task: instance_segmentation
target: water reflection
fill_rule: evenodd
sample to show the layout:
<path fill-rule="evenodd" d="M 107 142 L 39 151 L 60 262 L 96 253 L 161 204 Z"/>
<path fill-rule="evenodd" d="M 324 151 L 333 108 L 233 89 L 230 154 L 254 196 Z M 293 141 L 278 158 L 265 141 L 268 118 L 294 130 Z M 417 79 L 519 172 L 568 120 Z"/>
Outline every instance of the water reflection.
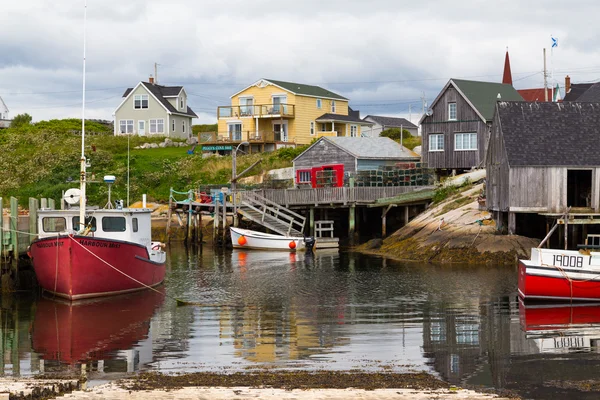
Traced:
<path fill-rule="evenodd" d="M 568 306 L 521 305 L 516 298 L 516 269 L 485 266 L 439 266 L 399 263 L 380 258 L 320 249 L 314 255 L 248 251 L 216 252 L 207 249 L 172 246 L 170 250 L 165 287 L 166 297 L 149 292 L 77 305 L 71 305 L 45 299 L 3 297 L 0 318 L 1 351 L 0 366 L 3 375 L 27 375 L 42 372 L 75 370 L 85 363 L 93 379 L 106 379 L 110 374 L 151 369 L 172 372 L 207 370 L 227 371 L 261 367 L 344 370 L 353 369 L 407 371 L 424 370 L 456 385 L 472 385 L 514 390 L 527 398 L 552 398 L 555 392 L 563 397 L 586 398 L 580 387 L 593 378 L 600 363 L 597 341 L 600 336 L 600 305 Z M 178 307 L 171 297 L 197 302 L 202 306 Z"/>

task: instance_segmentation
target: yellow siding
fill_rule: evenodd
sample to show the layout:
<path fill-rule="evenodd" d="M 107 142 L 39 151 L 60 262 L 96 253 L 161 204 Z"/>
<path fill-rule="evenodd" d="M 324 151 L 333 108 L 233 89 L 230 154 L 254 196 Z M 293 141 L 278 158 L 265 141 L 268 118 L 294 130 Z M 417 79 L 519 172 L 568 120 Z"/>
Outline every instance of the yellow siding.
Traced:
<path fill-rule="evenodd" d="M 300 144 L 309 144 L 317 135 L 320 127 L 315 121 L 315 134 L 310 136 L 310 122 L 315 120 L 322 115 L 331 112 L 332 99 L 322 99 L 322 106 L 319 110 L 317 107 L 317 98 L 299 95 L 295 95 L 288 91 L 273 85 L 268 85 L 263 88 L 252 86 L 239 93 L 231 99 L 231 106 L 239 106 L 240 97 L 247 97 L 252 96 L 254 99 L 254 105 L 272 104 L 272 95 L 283 94 L 287 95 L 287 103 L 295 106 L 295 118 L 283 118 L 288 124 L 288 141 Z M 219 135 L 227 135 L 228 131 L 227 122 L 242 122 L 242 138 L 246 141 L 248 132 L 252 134 L 256 131 L 255 118 L 250 116 L 244 117 L 219 118 L 218 122 L 218 129 Z M 259 118 L 259 132 L 273 131 L 273 123 L 279 123 L 282 119 L 270 118 Z M 344 115 L 348 115 L 348 102 L 345 100 L 335 100 L 336 106 L 336 114 Z M 357 132 L 360 136 L 360 125 Z M 345 125 L 343 131 L 344 135 L 346 131 Z"/>

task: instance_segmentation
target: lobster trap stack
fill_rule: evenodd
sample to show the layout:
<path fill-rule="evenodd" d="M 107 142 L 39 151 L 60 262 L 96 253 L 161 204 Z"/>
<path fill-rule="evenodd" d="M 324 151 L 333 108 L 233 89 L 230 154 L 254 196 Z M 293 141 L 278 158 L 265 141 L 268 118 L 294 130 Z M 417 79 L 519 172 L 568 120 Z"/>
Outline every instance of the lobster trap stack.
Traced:
<path fill-rule="evenodd" d="M 356 186 L 363 187 L 403 186 L 415 186 L 430 185 L 433 179 L 433 175 L 431 171 L 423 166 L 422 162 L 402 162 L 392 166 L 380 166 L 376 169 L 364 170 L 358 171 L 355 178 Z"/>

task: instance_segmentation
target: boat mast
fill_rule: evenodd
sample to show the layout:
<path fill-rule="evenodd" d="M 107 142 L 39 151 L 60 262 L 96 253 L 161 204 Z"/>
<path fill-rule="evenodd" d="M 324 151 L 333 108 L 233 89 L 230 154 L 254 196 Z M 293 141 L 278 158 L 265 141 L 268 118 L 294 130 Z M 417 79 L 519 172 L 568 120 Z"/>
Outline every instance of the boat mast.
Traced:
<path fill-rule="evenodd" d="M 86 34 L 87 12 L 87 0 L 84 0 L 84 32 L 83 39 L 84 37 L 83 50 L 83 77 L 82 100 L 82 122 L 81 143 L 80 176 L 80 219 L 79 217 L 80 225 L 79 233 L 85 230 L 86 193 L 86 170 L 85 147 L 85 100 L 86 78 Z"/>

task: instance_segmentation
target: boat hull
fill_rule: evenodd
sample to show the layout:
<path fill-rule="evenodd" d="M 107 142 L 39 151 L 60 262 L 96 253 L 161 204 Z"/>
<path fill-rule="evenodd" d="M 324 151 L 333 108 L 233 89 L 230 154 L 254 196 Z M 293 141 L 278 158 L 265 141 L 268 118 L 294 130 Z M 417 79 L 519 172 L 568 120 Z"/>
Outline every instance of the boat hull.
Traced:
<path fill-rule="evenodd" d="M 65 235 L 56 237 L 36 240 L 30 247 L 30 254 L 38 282 L 45 291 L 72 300 L 121 294 L 156 286 L 164 280 L 165 272 L 165 263 L 151 261 L 146 247 L 135 243 L 95 237 Z"/>
<path fill-rule="evenodd" d="M 230 227 L 232 244 L 234 248 L 269 250 L 292 251 L 301 251 L 305 250 L 305 244 L 302 237 L 295 237 L 267 234 L 256 231 Z"/>
<path fill-rule="evenodd" d="M 519 260 L 518 292 L 521 298 L 526 299 L 582 301 L 600 301 L 600 262 L 598 255 L 581 253 L 577 251 L 564 251 L 544 249 L 532 249 L 532 260 Z"/>

